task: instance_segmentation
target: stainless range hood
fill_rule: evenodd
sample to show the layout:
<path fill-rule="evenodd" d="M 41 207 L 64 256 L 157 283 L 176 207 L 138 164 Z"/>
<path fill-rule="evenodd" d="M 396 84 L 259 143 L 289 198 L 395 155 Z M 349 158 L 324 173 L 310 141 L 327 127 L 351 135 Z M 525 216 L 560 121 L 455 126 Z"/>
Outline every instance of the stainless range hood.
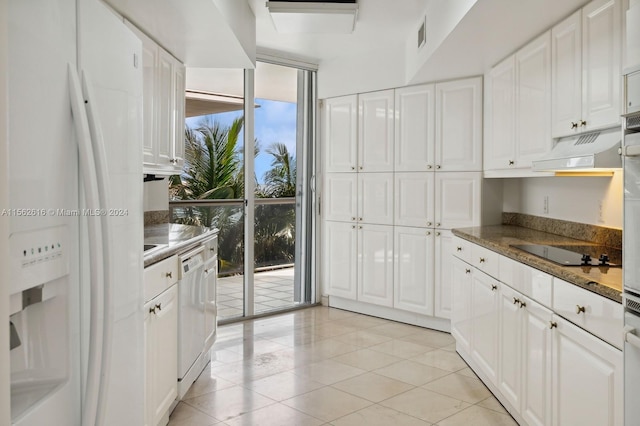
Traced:
<path fill-rule="evenodd" d="M 610 171 L 622 168 L 622 161 L 619 152 L 622 137 L 621 129 L 617 127 L 558 139 L 556 146 L 548 154 L 532 163 L 532 171 L 587 172 Z"/>

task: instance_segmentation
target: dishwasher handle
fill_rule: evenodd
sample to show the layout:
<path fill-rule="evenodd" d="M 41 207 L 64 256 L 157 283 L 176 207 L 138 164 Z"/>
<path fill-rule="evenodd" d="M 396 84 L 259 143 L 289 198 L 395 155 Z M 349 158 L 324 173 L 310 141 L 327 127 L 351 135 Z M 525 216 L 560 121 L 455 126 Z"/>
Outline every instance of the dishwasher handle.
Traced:
<path fill-rule="evenodd" d="M 636 348 L 636 349 L 640 349 L 640 337 L 635 334 L 636 328 L 631 327 L 629 326 L 625 326 L 624 329 L 624 340 L 625 342 L 630 344 Z"/>

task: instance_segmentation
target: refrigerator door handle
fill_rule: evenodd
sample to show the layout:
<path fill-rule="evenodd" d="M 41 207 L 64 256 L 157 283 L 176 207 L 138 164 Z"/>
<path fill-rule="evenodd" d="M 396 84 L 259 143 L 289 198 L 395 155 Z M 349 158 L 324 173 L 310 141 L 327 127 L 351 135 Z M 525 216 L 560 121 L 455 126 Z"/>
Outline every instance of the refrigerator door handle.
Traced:
<path fill-rule="evenodd" d="M 625 342 L 630 344 L 636 348 L 636 349 L 640 349 L 640 337 L 638 337 L 635 333 L 636 329 L 632 327 L 628 326 L 624 326 L 624 340 Z"/>
<path fill-rule="evenodd" d="M 97 424 L 102 424 L 104 417 L 105 403 L 107 392 L 108 381 L 111 365 L 111 360 L 114 318 L 113 293 L 111 275 L 111 250 L 109 237 L 111 226 L 108 211 L 110 205 L 110 189 L 106 159 L 106 150 L 100 122 L 96 112 L 95 100 L 96 100 L 90 80 L 85 71 L 82 71 L 82 89 L 86 100 L 85 105 L 93 150 L 94 162 L 96 171 L 99 197 L 100 216 L 102 228 L 102 243 L 103 285 L 102 289 L 103 295 L 103 335 L 101 351 L 102 355 L 101 378 L 99 385 L 99 395 L 97 411 Z"/>
<path fill-rule="evenodd" d="M 82 410 L 82 424 L 91 425 L 96 424 L 100 393 L 99 385 L 101 376 L 103 331 L 100 327 L 98 314 L 104 277 L 102 258 L 103 254 L 102 233 L 102 226 L 100 218 L 96 216 L 87 216 L 88 228 L 90 279 L 90 324 L 88 366 L 87 365 L 85 392 Z M 80 171 L 84 189 L 85 201 L 88 208 L 94 209 L 100 206 L 98 182 L 90 131 L 79 78 L 75 66 L 69 63 L 68 72 L 71 105 L 78 146 Z"/>

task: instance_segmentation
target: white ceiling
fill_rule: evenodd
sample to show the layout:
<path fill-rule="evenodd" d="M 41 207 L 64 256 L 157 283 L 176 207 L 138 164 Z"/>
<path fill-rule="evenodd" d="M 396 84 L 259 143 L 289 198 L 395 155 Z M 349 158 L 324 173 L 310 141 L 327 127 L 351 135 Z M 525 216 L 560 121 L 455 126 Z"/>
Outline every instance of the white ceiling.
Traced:
<path fill-rule="evenodd" d="M 409 33 L 414 32 L 416 21 L 426 8 L 429 0 L 358 0 L 359 10 L 355 29 L 352 34 L 279 34 L 275 29 L 273 22 L 266 6 L 266 0 L 248 0 L 256 18 L 256 38 L 258 48 L 282 52 L 319 64 L 322 60 L 365 53 L 367 51 L 394 46 L 404 43 Z"/>

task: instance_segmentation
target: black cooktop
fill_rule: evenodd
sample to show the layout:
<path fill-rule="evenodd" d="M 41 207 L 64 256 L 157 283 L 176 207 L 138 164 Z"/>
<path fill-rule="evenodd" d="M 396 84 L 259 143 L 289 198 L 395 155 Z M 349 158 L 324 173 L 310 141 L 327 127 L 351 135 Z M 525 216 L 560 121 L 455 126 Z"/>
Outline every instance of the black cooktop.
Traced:
<path fill-rule="evenodd" d="M 622 266 L 622 251 L 611 247 L 595 245 L 551 245 L 524 244 L 511 246 L 564 266 L 603 266 L 618 267 Z"/>

